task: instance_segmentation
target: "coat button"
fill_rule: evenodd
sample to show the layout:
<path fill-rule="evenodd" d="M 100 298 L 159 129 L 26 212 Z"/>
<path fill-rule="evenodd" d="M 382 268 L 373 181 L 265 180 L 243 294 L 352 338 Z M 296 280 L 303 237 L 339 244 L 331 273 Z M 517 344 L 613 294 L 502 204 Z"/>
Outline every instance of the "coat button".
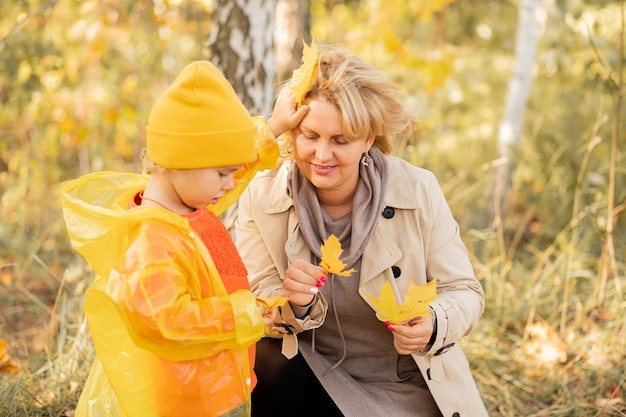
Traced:
<path fill-rule="evenodd" d="M 397 266 L 393 266 L 391 267 L 394 278 L 398 278 L 401 274 L 401 269 Z"/>
<path fill-rule="evenodd" d="M 452 417 L 460 417 L 460 413 L 456 412 L 455 411 L 452 415 Z"/>
<path fill-rule="evenodd" d="M 387 219 L 391 219 L 394 216 L 395 212 L 394 208 L 388 206 L 384 208 L 382 212 L 383 217 Z"/>

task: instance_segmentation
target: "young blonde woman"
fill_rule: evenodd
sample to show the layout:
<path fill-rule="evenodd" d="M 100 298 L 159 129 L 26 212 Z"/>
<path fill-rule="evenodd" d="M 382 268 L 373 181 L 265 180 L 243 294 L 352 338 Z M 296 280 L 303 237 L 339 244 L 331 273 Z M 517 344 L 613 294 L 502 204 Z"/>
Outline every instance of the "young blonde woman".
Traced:
<path fill-rule="evenodd" d="M 257 345 L 256 373 L 259 382 L 252 396 L 252 416 L 257 417 L 303 416 L 406 417 L 424 416 L 479 417 L 488 415 L 458 341 L 469 334 L 484 310 L 484 293 L 474 274 L 456 223 L 433 173 L 390 155 L 392 138 L 410 129 L 413 119 L 397 86 L 361 59 L 342 49 L 328 48 L 320 53 L 309 70 L 311 81 L 302 94 L 302 108 L 308 109 L 298 126 L 289 133 L 291 157 L 278 168 L 257 175 L 240 199 L 235 242 L 248 269 L 252 292 L 262 297 L 288 296 L 273 335 L 284 339 L 264 338 Z M 432 315 L 395 323 L 381 322 L 367 294 L 378 295 L 383 284 L 389 282 L 396 294 L 404 296 L 410 281 L 420 286 L 436 278 L 438 298 L 430 303 Z M 340 260 L 357 271 L 348 277 L 332 275 L 320 266 L 321 246 L 331 234 L 337 236 L 344 250 Z"/>

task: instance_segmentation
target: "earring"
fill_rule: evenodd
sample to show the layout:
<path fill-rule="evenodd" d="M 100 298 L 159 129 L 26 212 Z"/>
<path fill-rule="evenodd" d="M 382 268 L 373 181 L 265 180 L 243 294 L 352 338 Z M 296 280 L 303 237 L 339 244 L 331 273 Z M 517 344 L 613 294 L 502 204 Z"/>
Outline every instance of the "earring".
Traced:
<path fill-rule="evenodd" d="M 364 152 L 361 159 L 360 158 L 360 163 L 364 166 L 369 166 L 370 162 L 371 162 L 371 158 L 368 153 L 367 151 L 365 152 Z"/>

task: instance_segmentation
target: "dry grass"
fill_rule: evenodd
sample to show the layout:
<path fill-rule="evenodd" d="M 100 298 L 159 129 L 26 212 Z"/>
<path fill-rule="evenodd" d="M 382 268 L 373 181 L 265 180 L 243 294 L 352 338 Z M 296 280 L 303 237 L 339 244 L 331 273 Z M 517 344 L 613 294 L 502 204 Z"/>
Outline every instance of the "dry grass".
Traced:
<path fill-rule="evenodd" d="M 0 298 L 0 303 L 8 308 L 2 308 L 2 337 L 8 339 L 7 351 L 12 361 L 22 368 L 16 373 L 0 373 L 0 415 L 4 417 L 32 416 L 71 417 L 79 395 L 87 376 L 94 353 L 85 319 L 82 314 L 82 291 L 86 277 L 78 278 L 75 268 L 68 268 L 57 289 L 55 298 L 50 292 L 41 290 L 41 284 L 27 275 L 25 270 L 14 271 L 10 280 L 5 276 L 6 281 L 2 284 L 7 291 Z M 74 283 L 71 287 L 67 285 L 68 281 Z"/>
<path fill-rule="evenodd" d="M 610 281 L 602 307 L 597 305 L 598 279 L 588 268 L 585 272 L 568 266 L 574 265 L 567 254 L 555 251 L 539 265 L 522 263 L 496 254 L 496 230 L 468 232 L 467 242 L 471 252 L 490 255 L 485 263 L 475 258 L 476 273 L 486 290 L 486 313 L 471 336 L 461 342 L 473 366 L 474 374 L 492 416 L 512 417 L 585 416 L 626 416 L 624 363 L 626 358 L 623 342 L 626 338 L 626 321 L 622 313 L 626 306 L 621 288 L 624 284 L 624 268 L 618 269 L 620 276 Z M 19 316 L 37 331 L 19 327 L 10 340 L 9 353 L 24 367 L 18 374 L 4 374 L 0 380 L 0 415 L 8 417 L 27 416 L 71 417 L 93 357 L 93 350 L 81 311 L 82 290 L 87 280 L 84 269 L 75 266 L 73 274 L 84 275 L 80 280 L 68 273 L 62 279 L 52 304 L 35 291 L 36 284 L 13 293 L 11 302 L 21 310 Z M 12 310 L 3 308 L 5 318 Z M 62 284 L 72 280 L 72 285 Z"/>
<path fill-rule="evenodd" d="M 509 245 L 504 253 L 495 250 L 497 230 L 480 233 L 476 231 L 469 234 L 470 253 L 473 245 L 481 247 L 484 253 L 490 253 L 486 263 L 474 258 L 477 275 L 486 289 L 486 311 L 482 321 L 472 335 L 464 341 L 464 347 L 474 367 L 474 372 L 492 416 L 626 416 L 624 361 L 626 356 L 623 342 L 626 338 L 626 320 L 622 313 L 626 307 L 623 291 L 626 268 L 622 265 L 614 269 L 616 274 L 603 291 L 602 303 L 599 299 L 601 282 L 593 270 L 595 263 L 579 249 L 581 245 L 561 244 L 576 241 L 571 223 L 555 236 L 554 244 L 548 244 L 541 250 L 535 250 L 529 243 L 513 257 Z M 485 239 L 491 235 L 493 247 L 484 251 Z"/>

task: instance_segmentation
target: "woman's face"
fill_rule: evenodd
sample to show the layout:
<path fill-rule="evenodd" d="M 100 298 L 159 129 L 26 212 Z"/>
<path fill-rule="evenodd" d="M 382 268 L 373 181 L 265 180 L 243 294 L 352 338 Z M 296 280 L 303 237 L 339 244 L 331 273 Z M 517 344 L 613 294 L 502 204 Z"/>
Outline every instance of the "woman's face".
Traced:
<path fill-rule="evenodd" d="M 322 97 L 311 99 L 306 103 L 310 108 L 297 130 L 293 143 L 295 160 L 302 173 L 317 189 L 319 197 L 320 192 L 331 193 L 338 197 L 349 197 L 354 193 L 359 177 L 359 165 L 362 154 L 368 150 L 375 139 L 373 138 L 348 141 L 343 135 L 343 120 L 339 109 Z"/>

